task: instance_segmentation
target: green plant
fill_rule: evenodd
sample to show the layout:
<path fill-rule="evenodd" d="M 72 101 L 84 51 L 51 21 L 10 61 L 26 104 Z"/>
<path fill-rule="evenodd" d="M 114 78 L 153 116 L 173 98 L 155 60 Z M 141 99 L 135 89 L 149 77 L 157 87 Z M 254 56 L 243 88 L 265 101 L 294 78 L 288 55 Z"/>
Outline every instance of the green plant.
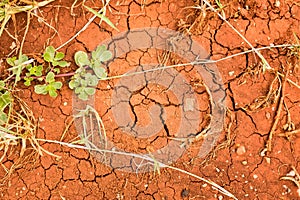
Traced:
<path fill-rule="evenodd" d="M 27 55 L 21 54 L 18 58 L 16 57 L 7 58 L 7 63 L 12 67 L 8 69 L 13 74 L 7 79 L 14 77 L 15 81 L 15 86 L 17 82 L 23 79 L 25 81 L 24 84 L 26 86 L 30 86 L 33 80 L 45 81 L 45 84 L 39 84 L 34 86 L 34 91 L 38 94 L 44 94 L 44 95 L 48 94 L 52 97 L 57 97 L 57 90 L 62 87 L 62 83 L 55 80 L 56 74 L 60 73 L 60 67 L 66 67 L 71 65 L 67 61 L 63 60 L 65 56 L 63 52 L 57 52 L 53 46 L 48 46 L 45 50 L 43 56 L 44 60 L 50 65 L 46 68 L 42 65 L 37 65 L 33 59 L 29 59 Z M 42 76 L 44 72 L 45 76 Z M 25 76 L 21 76 L 25 74 Z M 26 72 L 23 71 L 26 70 Z"/>
<path fill-rule="evenodd" d="M 33 76 L 39 77 L 42 76 L 43 70 L 43 66 L 41 65 L 34 65 L 30 64 L 26 66 L 26 69 L 29 71 L 26 73 L 26 77 L 24 77 L 25 82 L 24 83 L 25 86 L 29 86 L 31 85 L 31 81 L 34 80 Z"/>
<path fill-rule="evenodd" d="M 69 64 L 68 62 L 63 60 L 64 56 L 65 57 L 64 53 L 60 52 L 56 52 L 55 48 L 52 46 L 48 46 L 45 50 L 44 54 L 43 55 L 44 60 L 50 63 L 54 67 L 58 66 L 61 67 L 65 67 L 70 66 L 70 62 Z M 60 72 L 59 68 L 55 68 L 52 70 L 58 73 Z"/>
<path fill-rule="evenodd" d="M 75 62 L 79 67 L 76 71 L 72 79 L 69 83 L 69 87 L 75 91 L 79 98 L 83 100 L 87 100 L 89 96 L 95 94 L 95 87 L 98 83 L 98 81 L 107 77 L 106 70 L 102 67 L 102 63 L 107 61 L 112 58 L 112 53 L 106 49 L 106 48 L 103 44 L 102 46 L 98 46 L 96 50 L 92 52 L 90 60 L 87 53 L 82 51 L 76 52 L 74 56 Z"/>
<path fill-rule="evenodd" d="M 43 94 L 44 95 L 48 94 L 52 97 L 56 97 L 57 96 L 57 92 L 56 91 L 61 88 L 63 84 L 61 82 L 57 81 L 55 81 L 55 74 L 53 72 L 49 72 L 46 77 L 45 80 L 46 83 L 42 85 L 35 85 L 34 89 L 35 93 L 39 94 Z"/>

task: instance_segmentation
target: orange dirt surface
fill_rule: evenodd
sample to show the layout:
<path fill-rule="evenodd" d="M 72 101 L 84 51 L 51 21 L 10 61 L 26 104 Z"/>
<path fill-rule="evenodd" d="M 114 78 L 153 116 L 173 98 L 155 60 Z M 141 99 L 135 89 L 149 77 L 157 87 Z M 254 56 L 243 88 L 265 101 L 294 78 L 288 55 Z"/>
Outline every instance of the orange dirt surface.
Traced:
<path fill-rule="evenodd" d="M 238 199 L 300 199 L 300 192 L 294 182 L 280 179 L 292 173 L 292 167 L 300 171 L 300 134 L 286 135 L 286 124 L 293 123 L 296 130 L 300 129 L 300 89 L 287 81 L 284 95 L 279 92 L 279 97 L 284 96 L 284 105 L 272 142 L 272 151 L 267 153 L 263 152 L 278 109 L 278 101 L 269 101 L 254 109 L 255 105 L 267 95 L 272 82 L 276 77 L 276 72 L 261 73 L 260 59 L 253 53 L 248 53 L 215 63 L 222 77 L 226 95 L 226 116 L 223 130 L 215 147 L 204 159 L 196 156 L 202 141 L 193 142 L 185 153 L 172 165 L 214 182 L 229 191 Z M 87 151 L 45 142 L 40 146 L 61 158 L 45 154 L 28 160 L 15 166 L 15 160 L 19 152 L 14 150 L 2 163 L 3 167 L 0 171 L 0 177 L 4 177 L 6 173 L 5 169 L 14 165 L 15 171 L 2 183 L 0 190 L 0 199 L 132 199 L 231 199 L 208 184 L 188 175 L 169 169 L 160 169 L 160 174 L 152 172 L 136 173 L 112 168 L 100 162 L 95 155 Z M 106 16 L 118 27 L 119 33 L 103 22 L 99 26 L 99 18 L 91 23 L 86 30 L 60 50 L 66 54 L 66 60 L 72 62 L 70 67 L 61 70 L 66 73 L 77 70 L 73 58 L 75 52 L 80 50 L 90 52 L 104 41 L 121 32 L 137 28 L 160 27 L 179 31 L 188 30 L 193 22 L 198 20 L 189 31 L 195 40 L 206 50 L 213 61 L 222 58 L 251 49 L 241 37 L 214 13 L 207 8 L 204 21 L 196 17 L 202 11 L 193 9 L 194 1 L 176 0 L 143 0 L 112 0 Z M 95 96 L 95 106 L 105 125 L 108 139 L 115 143 L 118 148 L 137 153 L 153 152 L 167 145 L 172 139 L 180 127 L 180 110 L 178 105 L 180 101 L 168 88 L 151 84 L 132 95 L 130 102 L 132 106 L 130 117 L 136 119 L 137 125 L 142 127 L 151 122 L 151 108 L 155 105 L 165 105 L 165 128 L 160 132 L 147 138 L 137 138 L 133 135 L 125 135 L 112 118 L 112 101 L 113 89 L 118 83 L 117 79 L 99 82 Z M 272 45 L 295 43 L 294 33 L 300 35 L 300 2 L 276 0 L 266 1 L 226 1 L 220 1 L 224 6 L 223 11 L 228 21 L 256 48 Z M 64 43 L 83 27 L 91 16 L 80 4 L 74 8 L 73 15 L 70 10 L 73 1 L 54 2 L 37 11 L 50 26 L 35 17 L 31 19 L 23 50 L 24 54 L 41 55 L 47 45 L 59 46 Z M 67 86 L 69 77 L 60 78 L 64 85 L 56 99 L 35 94 L 32 87 L 26 87 L 20 84 L 19 96 L 26 102 L 33 111 L 40 127 L 36 137 L 67 142 L 73 141 L 80 134 L 73 123 L 65 135 L 66 126 L 73 120 L 73 93 Z M 192 86 L 199 104 L 200 121 L 198 129 L 202 130 L 207 126 L 210 109 L 209 94 L 201 83 L 201 77 L 193 66 L 175 69 Z M 260 51 L 271 67 L 285 74 L 289 65 L 288 78 L 296 83 L 300 81 L 299 61 L 289 55 L 287 49 L 277 48 Z M 150 48 L 145 51 L 134 51 L 114 60 L 108 71 L 108 76 L 120 75 L 141 64 L 159 60 Z M 5 31 L 0 39 L 0 58 L 4 59 L 11 51 L 10 47 L 14 41 Z M 18 23 L 16 29 L 20 42 L 25 30 L 27 16 L 23 13 L 16 16 Z M 183 63 L 185 58 L 171 57 L 165 64 L 174 64 Z M 85 4 L 97 10 L 103 5 L 88 0 Z M 8 31 L 14 32 L 13 22 L 7 25 Z M 274 87 L 279 87 L 278 81 Z"/>

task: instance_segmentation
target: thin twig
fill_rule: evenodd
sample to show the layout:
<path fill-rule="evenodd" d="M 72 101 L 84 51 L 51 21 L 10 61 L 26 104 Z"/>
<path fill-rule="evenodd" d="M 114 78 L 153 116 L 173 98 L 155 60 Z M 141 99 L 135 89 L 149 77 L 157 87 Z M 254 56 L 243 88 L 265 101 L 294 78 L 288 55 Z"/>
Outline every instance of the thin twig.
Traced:
<path fill-rule="evenodd" d="M 277 136 L 284 137 L 289 137 L 296 134 L 300 133 L 300 129 L 297 129 L 295 130 L 282 133 L 281 133 Z"/>

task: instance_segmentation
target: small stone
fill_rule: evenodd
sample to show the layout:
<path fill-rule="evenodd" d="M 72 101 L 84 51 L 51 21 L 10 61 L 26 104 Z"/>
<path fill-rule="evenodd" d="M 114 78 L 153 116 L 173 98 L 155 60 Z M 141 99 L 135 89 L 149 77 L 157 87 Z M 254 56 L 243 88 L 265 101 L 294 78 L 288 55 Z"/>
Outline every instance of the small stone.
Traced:
<path fill-rule="evenodd" d="M 258 175 L 254 174 L 253 177 L 255 179 L 259 178 L 258 177 Z"/>
<path fill-rule="evenodd" d="M 230 71 L 229 74 L 229 76 L 233 76 L 235 72 L 234 71 Z"/>
<path fill-rule="evenodd" d="M 245 160 L 243 161 L 242 162 L 243 165 L 247 165 L 249 163 Z"/>
<path fill-rule="evenodd" d="M 236 151 L 236 152 L 239 156 L 245 154 L 246 153 L 246 149 L 245 146 L 242 145 L 238 147 Z"/>

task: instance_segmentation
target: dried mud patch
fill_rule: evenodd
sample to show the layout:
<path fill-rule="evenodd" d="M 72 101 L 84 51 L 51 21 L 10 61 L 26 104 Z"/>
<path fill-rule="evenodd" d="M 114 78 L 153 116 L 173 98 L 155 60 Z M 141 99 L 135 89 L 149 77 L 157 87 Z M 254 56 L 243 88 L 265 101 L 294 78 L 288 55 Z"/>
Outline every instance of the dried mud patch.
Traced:
<path fill-rule="evenodd" d="M 274 69 L 273 72 L 262 73 L 259 58 L 252 53 L 242 55 L 218 62 L 217 66 L 222 77 L 226 93 L 227 113 L 223 131 L 216 147 L 205 159 L 196 157 L 201 141 L 191 144 L 188 150 L 173 165 L 215 182 L 233 194 L 239 199 L 299 199 L 298 187 L 292 182 L 280 178 L 291 174 L 292 166 L 299 170 L 300 150 L 299 130 L 296 134 L 288 134 L 300 128 L 300 119 L 299 88 L 287 81 L 284 97 L 284 105 L 272 142 L 272 151 L 267 154 L 263 151 L 277 113 L 278 105 L 276 94 L 280 95 L 280 81 L 272 85 L 276 77 L 276 70 L 285 75 L 288 64 L 292 64 L 287 77 L 297 85 L 300 79 L 298 60 L 292 60 L 288 50 L 278 48 L 262 50 L 262 54 Z M 1 187 L 0 199 L 228 199 L 225 195 L 220 193 L 205 182 L 170 169 L 160 169 L 160 174 L 151 172 L 133 173 L 111 168 L 98 161 L 96 155 L 86 151 L 43 142 L 42 147 L 60 157 L 59 158 L 45 154 L 39 157 L 33 156 L 31 160 L 18 166 Z M 208 17 L 203 20 L 197 17 L 200 11 L 183 8 L 195 5 L 193 1 L 137 1 L 110 1 L 111 12 L 107 12 L 107 16 L 118 28 L 120 32 L 135 28 L 160 27 L 176 30 L 188 29 L 192 25 L 189 31 L 215 60 L 223 58 L 249 49 L 245 42 L 223 21 L 207 9 Z M 164 105 L 166 120 L 162 122 L 164 126 L 158 134 L 141 139 L 133 135 L 122 134 L 122 130 L 114 120 L 111 106 L 113 90 L 118 84 L 118 79 L 99 82 L 95 99 L 95 107 L 104 122 L 108 137 L 118 148 L 137 153 L 145 153 L 154 152 L 168 144 L 179 130 L 180 118 L 179 99 L 166 87 L 149 84 L 135 92 L 129 101 L 131 106 L 130 118 L 139 126 L 143 127 L 151 122 L 151 109 L 157 105 Z M 257 48 L 265 46 L 292 43 L 294 39 L 293 33 L 300 34 L 299 2 L 264 1 L 224 1 L 224 10 L 229 22 Z M 56 99 L 35 94 L 32 87 L 27 88 L 20 86 L 19 96 L 30 106 L 39 124 L 38 138 L 70 142 L 78 139 L 78 133 L 72 119 L 73 112 L 72 91 L 64 86 Z M 48 44 L 59 46 L 81 29 L 91 15 L 80 6 L 75 7 L 73 17 L 70 10 L 73 0 L 47 6 L 39 11 L 55 30 L 33 18 L 25 41 L 23 53 L 39 55 Z M 103 41 L 119 33 L 103 22 L 100 27 L 97 18 L 87 29 L 66 46 L 62 48 L 68 61 L 72 61 L 74 53 L 79 50 L 91 52 Z M 175 69 L 191 85 L 199 102 L 200 131 L 208 125 L 210 108 L 209 95 L 201 83 L 202 78 L 193 66 Z M 134 51 L 115 59 L 108 70 L 109 76 L 120 75 L 144 63 L 158 61 L 158 57 L 150 57 L 154 53 L 150 48 L 143 51 Z M 4 58 L 10 53 L 13 39 L 5 32 L 1 37 L 0 56 Z M 26 15 L 17 15 L 19 40 L 24 32 Z M 173 57 L 166 62 L 167 65 L 185 62 L 184 58 Z M 13 165 L 15 158 L 13 154 L 1 163 L 6 167 Z M 63 72 L 73 72 L 76 68 L 74 63 Z M 88 1 L 87 5 L 98 8 L 102 6 Z M 7 29 L 13 32 L 14 26 L 10 22 Z M 265 100 L 271 90 L 273 97 Z M 66 85 L 69 79 L 60 78 Z M 5 171 L 1 169 L 0 175 L 5 177 Z M 71 123 L 67 133 L 63 134 L 66 128 Z M 292 122 L 294 128 L 288 129 Z M 282 77 L 278 76 L 278 80 L 283 81 Z"/>

